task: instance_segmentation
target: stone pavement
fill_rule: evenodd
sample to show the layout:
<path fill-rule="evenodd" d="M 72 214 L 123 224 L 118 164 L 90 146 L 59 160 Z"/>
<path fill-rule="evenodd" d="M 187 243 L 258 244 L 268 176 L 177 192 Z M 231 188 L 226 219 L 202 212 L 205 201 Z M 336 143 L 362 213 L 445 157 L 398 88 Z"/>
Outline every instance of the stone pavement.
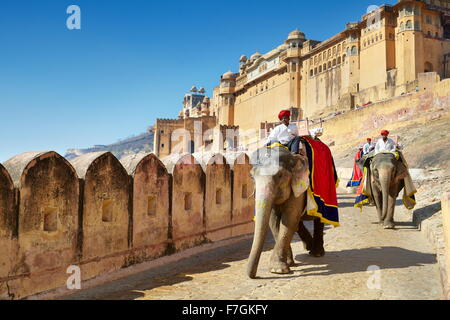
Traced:
<path fill-rule="evenodd" d="M 182 299 L 201 300 L 230 299 L 299 300 L 322 299 L 442 299 L 441 280 L 434 250 L 411 222 L 411 216 L 398 207 L 396 214 L 398 225 L 397 230 L 385 230 L 376 223 L 377 219 L 375 208 L 365 208 L 363 213 L 353 207 L 353 195 L 342 193 L 339 195 L 341 222 L 342 226 L 338 228 L 327 228 L 325 238 L 326 257 L 314 258 L 309 256 L 304 249 L 302 243 L 297 240 L 293 243 L 294 255 L 299 264 L 292 269 L 292 274 L 283 276 L 273 275 L 268 272 L 268 260 L 273 243 L 268 239 L 258 272 L 259 279 L 251 280 L 246 277 L 246 264 L 251 245 L 251 239 L 232 244 L 227 246 L 198 254 L 180 261 L 162 266 L 65 297 L 65 299 L 116 299 L 173 300 Z M 378 266 L 381 271 L 367 272 L 369 266 Z"/>

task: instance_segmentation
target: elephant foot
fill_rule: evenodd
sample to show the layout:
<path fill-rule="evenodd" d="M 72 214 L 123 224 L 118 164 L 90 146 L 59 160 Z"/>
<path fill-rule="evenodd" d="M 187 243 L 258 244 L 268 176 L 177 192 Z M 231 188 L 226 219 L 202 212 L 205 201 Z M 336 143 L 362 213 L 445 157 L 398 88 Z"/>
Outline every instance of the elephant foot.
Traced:
<path fill-rule="evenodd" d="M 288 259 L 287 262 L 288 267 L 294 267 L 299 265 L 293 260 L 291 259 Z"/>
<path fill-rule="evenodd" d="M 291 272 L 290 268 L 289 268 L 288 264 L 280 263 L 275 263 L 270 270 L 271 273 L 278 274 L 290 274 Z"/>
<path fill-rule="evenodd" d="M 312 241 L 303 241 L 302 239 L 303 246 L 306 251 L 311 251 L 313 247 Z"/>
<path fill-rule="evenodd" d="M 389 230 L 395 229 L 395 224 L 391 222 L 387 222 L 389 223 L 385 223 L 383 227 L 384 229 Z"/>
<path fill-rule="evenodd" d="M 290 274 L 291 272 L 291 271 L 289 267 L 284 267 L 286 268 L 273 268 L 269 271 L 274 274 L 279 274 L 283 275 L 286 274 Z"/>
<path fill-rule="evenodd" d="M 321 248 L 316 248 L 310 251 L 309 254 L 314 257 L 319 257 L 317 258 L 325 256 L 325 250 L 322 246 Z"/>

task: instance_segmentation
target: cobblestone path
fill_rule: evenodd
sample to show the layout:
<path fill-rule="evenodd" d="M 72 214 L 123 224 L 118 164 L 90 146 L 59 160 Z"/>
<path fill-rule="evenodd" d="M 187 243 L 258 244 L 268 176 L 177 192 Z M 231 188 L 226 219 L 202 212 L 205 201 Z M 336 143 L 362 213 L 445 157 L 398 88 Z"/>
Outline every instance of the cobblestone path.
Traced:
<path fill-rule="evenodd" d="M 280 276 L 268 273 L 268 259 L 273 243 L 268 240 L 260 265 L 257 281 L 248 279 L 245 274 L 247 259 L 251 245 L 251 239 L 241 241 L 228 246 L 201 253 L 191 257 L 102 285 L 98 287 L 79 292 L 65 299 L 143 299 L 147 300 L 166 299 L 233 299 L 267 299 L 271 300 L 286 299 L 308 300 L 313 299 L 440 299 L 442 295 L 439 272 L 434 251 L 420 232 L 412 225 L 410 216 L 398 207 L 396 217 L 398 224 L 397 230 L 385 230 L 376 223 L 377 219 L 375 208 L 365 208 L 362 215 L 359 210 L 353 208 L 353 195 L 340 193 L 340 211 L 342 226 L 338 228 L 327 228 L 325 238 L 326 257 L 320 258 L 310 257 L 297 239 L 293 244 L 293 251 L 298 264 L 290 275 Z M 373 273 L 367 271 L 370 266 L 378 266 L 381 271 Z"/>

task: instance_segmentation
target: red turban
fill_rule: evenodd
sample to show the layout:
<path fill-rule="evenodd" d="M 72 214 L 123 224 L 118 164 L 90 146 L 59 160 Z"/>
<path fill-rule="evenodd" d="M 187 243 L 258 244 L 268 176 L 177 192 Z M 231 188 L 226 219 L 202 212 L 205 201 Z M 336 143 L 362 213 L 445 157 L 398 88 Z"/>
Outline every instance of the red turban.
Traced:
<path fill-rule="evenodd" d="M 368 141 L 372 141 L 372 139 L 371 138 L 367 138 Z"/>
<path fill-rule="evenodd" d="M 387 136 L 391 133 L 387 130 L 383 130 L 381 133 L 382 136 L 386 135 Z"/>
<path fill-rule="evenodd" d="M 285 116 L 291 117 L 289 116 L 291 116 L 291 112 L 288 110 L 284 110 L 280 112 L 278 117 L 279 117 L 280 122 Z"/>

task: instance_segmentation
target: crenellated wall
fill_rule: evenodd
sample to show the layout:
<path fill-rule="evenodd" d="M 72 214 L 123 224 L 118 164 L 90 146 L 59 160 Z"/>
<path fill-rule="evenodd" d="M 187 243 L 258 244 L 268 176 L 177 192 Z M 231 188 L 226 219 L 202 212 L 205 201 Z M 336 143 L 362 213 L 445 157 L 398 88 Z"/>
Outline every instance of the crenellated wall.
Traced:
<path fill-rule="evenodd" d="M 74 265 L 80 267 L 82 281 L 87 280 L 135 264 L 150 260 L 208 242 L 212 242 L 252 233 L 254 205 L 253 182 L 250 176 L 251 167 L 247 154 L 237 154 L 226 158 L 221 155 L 183 155 L 175 157 L 163 164 L 154 154 L 132 155 L 119 161 L 109 152 L 86 154 L 70 162 L 55 152 L 34 152 L 21 154 L 0 165 L 0 299 L 19 299 L 58 288 L 64 288 L 69 277 L 68 267 Z"/>

